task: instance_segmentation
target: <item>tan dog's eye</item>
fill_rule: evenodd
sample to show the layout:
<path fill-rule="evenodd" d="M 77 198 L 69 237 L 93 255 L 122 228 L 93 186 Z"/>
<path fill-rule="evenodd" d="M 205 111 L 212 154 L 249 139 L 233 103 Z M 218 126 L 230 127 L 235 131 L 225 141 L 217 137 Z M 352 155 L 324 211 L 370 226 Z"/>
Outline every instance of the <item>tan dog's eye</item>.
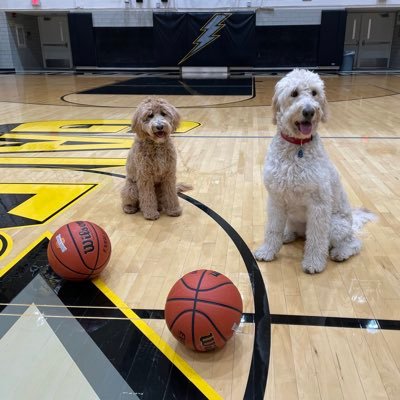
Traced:
<path fill-rule="evenodd" d="M 313 96 L 315 96 L 319 93 L 315 90 L 313 90 L 312 93 Z"/>
<path fill-rule="evenodd" d="M 161 113 L 160 113 L 162 117 L 165 117 L 167 114 L 165 112 L 161 111 Z"/>
<path fill-rule="evenodd" d="M 147 116 L 148 119 L 152 119 L 154 116 L 154 114 L 152 113 Z"/>
<path fill-rule="evenodd" d="M 295 90 L 291 93 L 291 97 L 297 97 L 298 96 L 298 92 L 299 91 Z"/>

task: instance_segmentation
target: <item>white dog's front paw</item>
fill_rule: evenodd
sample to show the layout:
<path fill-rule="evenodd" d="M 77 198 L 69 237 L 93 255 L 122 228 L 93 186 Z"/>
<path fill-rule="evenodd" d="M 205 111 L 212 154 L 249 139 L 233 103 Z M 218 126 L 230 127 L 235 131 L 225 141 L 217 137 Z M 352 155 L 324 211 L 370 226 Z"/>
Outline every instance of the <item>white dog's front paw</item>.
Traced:
<path fill-rule="evenodd" d="M 319 273 L 323 271 L 325 269 L 326 265 L 326 257 L 308 257 L 306 256 L 303 260 L 302 265 L 303 271 L 310 274 Z"/>
<path fill-rule="evenodd" d="M 340 262 L 347 260 L 350 257 L 359 253 L 361 248 L 361 243 L 358 239 L 354 239 L 349 243 L 344 243 L 341 245 L 334 247 L 330 250 L 330 258 L 335 261 Z"/>
<path fill-rule="evenodd" d="M 254 253 L 256 260 L 261 261 L 270 261 L 274 260 L 275 256 L 276 256 L 275 252 L 271 251 L 271 250 L 268 246 L 264 244 L 265 245 L 260 246 Z"/>

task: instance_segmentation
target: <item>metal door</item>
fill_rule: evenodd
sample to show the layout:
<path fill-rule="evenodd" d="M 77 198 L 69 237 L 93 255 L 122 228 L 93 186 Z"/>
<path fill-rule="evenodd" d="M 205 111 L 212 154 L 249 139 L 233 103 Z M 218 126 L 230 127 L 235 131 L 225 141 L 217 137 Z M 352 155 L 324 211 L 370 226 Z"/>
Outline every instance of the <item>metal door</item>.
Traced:
<path fill-rule="evenodd" d="M 362 16 L 359 41 L 357 55 L 357 68 L 389 68 L 391 48 L 395 18 L 395 13 L 386 13 L 363 13 Z"/>
<path fill-rule="evenodd" d="M 42 16 L 38 17 L 41 42 L 42 49 L 43 61 L 45 68 L 50 68 L 67 69 L 72 68 L 72 63 L 67 16 Z"/>

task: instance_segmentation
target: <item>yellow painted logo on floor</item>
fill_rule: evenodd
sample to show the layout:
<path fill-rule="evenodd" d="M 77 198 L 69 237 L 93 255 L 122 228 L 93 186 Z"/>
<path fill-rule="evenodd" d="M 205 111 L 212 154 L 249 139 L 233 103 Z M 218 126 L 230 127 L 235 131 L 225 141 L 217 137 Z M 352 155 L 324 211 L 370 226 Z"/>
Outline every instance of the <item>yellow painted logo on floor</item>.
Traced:
<path fill-rule="evenodd" d="M 13 153 L 73 151 L 130 149 L 134 137 L 120 138 L 105 137 L 98 134 L 121 134 L 130 132 L 131 120 L 58 120 L 56 121 L 40 121 L 23 123 L 13 128 L 10 132 L 6 132 L 0 135 L 0 153 Z M 178 134 L 187 132 L 199 126 L 199 122 L 187 121 L 182 121 L 176 132 Z"/>
<path fill-rule="evenodd" d="M 131 120 L 56 120 L 54 121 L 39 121 L 23 123 L 12 129 L 12 132 L 38 132 L 61 133 L 121 133 L 130 131 L 131 124 Z M 185 133 L 201 125 L 200 123 L 192 121 L 181 121 L 175 133 Z"/>
<path fill-rule="evenodd" d="M 36 167 L 61 168 L 65 169 L 69 168 L 74 169 L 91 169 L 113 167 L 124 166 L 126 163 L 126 158 L 98 158 L 94 157 L 82 158 L 70 157 L 66 158 L 58 157 L 0 157 L 0 167 L 5 167 L 9 166 L 18 167 L 25 167 L 29 168 Z"/>
<path fill-rule="evenodd" d="M 98 137 L 76 136 L 53 135 L 41 134 L 25 134 L 8 133 L 1 135 L 2 142 L 0 146 L 0 153 L 38 152 L 71 151 L 100 150 L 127 149 L 131 147 L 133 139 L 106 138 Z"/>
<path fill-rule="evenodd" d="M 97 186 L 96 184 L 56 184 L 46 183 L 40 184 L 18 183 L 14 184 L 8 183 L 0 184 L 0 228 L 8 228 L 39 224 L 44 223 L 58 214 Z"/>

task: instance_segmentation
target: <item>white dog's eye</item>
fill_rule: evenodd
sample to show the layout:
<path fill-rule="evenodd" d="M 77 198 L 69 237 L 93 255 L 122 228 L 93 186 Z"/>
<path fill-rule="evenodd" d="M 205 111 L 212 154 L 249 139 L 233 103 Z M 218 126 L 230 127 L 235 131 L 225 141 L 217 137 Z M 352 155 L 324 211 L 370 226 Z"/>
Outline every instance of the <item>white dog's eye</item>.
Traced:
<path fill-rule="evenodd" d="M 298 96 L 298 92 L 299 91 L 296 90 L 292 91 L 291 96 L 292 97 L 297 97 Z"/>
<path fill-rule="evenodd" d="M 313 90 L 312 93 L 313 96 L 315 96 L 319 93 L 315 90 Z"/>
<path fill-rule="evenodd" d="M 147 116 L 148 119 L 152 119 L 154 116 L 154 114 L 152 113 Z"/>
<path fill-rule="evenodd" d="M 166 113 L 162 111 L 160 113 L 162 117 L 165 117 L 166 115 Z"/>

